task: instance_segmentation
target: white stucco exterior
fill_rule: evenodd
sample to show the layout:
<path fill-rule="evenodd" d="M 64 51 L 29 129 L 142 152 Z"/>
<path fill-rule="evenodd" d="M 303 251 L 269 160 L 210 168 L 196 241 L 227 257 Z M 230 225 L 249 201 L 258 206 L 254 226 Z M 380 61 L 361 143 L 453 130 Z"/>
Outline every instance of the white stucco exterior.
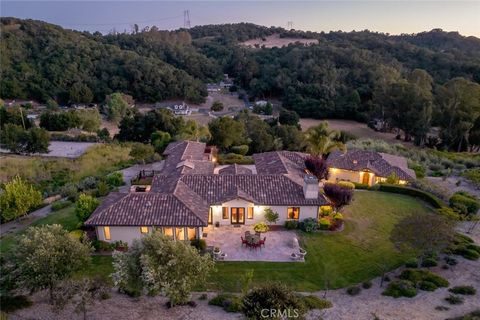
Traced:
<path fill-rule="evenodd" d="M 358 183 L 364 183 L 363 178 L 364 180 L 364 175 L 369 175 L 368 181 L 368 185 L 373 185 L 375 182 L 375 174 L 371 172 L 357 171 L 353 171 L 335 168 L 329 168 L 329 177 L 328 181 L 335 183 L 342 180 L 347 181 Z"/>
<path fill-rule="evenodd" d="M 122 241 L 127 243 L 131 245 L 134 239 L 138 239 L 147 234 L 141 234 L 141 226 L 96 226 L 97 239 L 102 241 L 111 242 Z M 174 228 L 166 227 L 162 228 L 157 226 L 156 229 L 160 231 L 169 235 L 172 235 L 174 239 L 181 240 L 187 240 L 194 235 L 198 238 L 201 238 L 203 227 L 194 227 L 195 231 L 191 228 L 180 227 Z M 151 233 L 153 231 L 153 227 L 147 226 L 148 233 Z M 105 238 L 105 234 L 109 232 L 106 230 L 109 230 L 110 234 L 110 239 Z M 184 235 L 181 238 L 176 235 Z M 181 228 L 184 231 L 180 231 Z M 190 231 L 190 237 L 188 236 Z"/>

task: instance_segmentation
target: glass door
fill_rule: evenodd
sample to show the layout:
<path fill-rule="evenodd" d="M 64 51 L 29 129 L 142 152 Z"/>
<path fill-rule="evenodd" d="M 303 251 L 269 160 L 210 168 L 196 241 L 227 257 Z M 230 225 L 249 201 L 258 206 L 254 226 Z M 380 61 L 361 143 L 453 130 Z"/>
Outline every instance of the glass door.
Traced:
<path fill-rule="evenodd" d="M 232 207 L 231 210 L 231 224 L 244 224 L 245 222 L 245 208 L 242 207 L 238 208 Z"/>

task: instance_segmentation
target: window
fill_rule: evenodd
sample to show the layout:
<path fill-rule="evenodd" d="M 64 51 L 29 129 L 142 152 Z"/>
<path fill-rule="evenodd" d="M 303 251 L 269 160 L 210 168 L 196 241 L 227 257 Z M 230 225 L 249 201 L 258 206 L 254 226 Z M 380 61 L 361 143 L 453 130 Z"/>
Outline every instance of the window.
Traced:
<path fill-rule="evenodd" d="M 165 227 L 167 228 L 164 228 L 164 234 L 165 236 L 173 238 L 173 228 L 169 227 Z"/>
<path fill-rule="evenodd" d="M 105 240 L 111 240 L 110 229 L 108 226 L 104 226 L 106 227 L 103 227 L 104 235 Z"/>
<path fill-rule="evenodd" d="M 208 220 L 208 224 L 212 224 L 213 222 L 213 210 L 210 206 L 209 211 Z"/>
<path fill-rule="evenodd" d="M 185 240 L 185 228 L 181 227 L 182 228 L 175 228 L 175 239 L 178 240 Z"/>
<path fill-rule="evenodd" d="M 253 219 L 254 215 L 254 207 L 248 207 L 247 218 L 248 219 Z"/>
<path fill-rule="evenodd" d="M 298 220 L 299 218 L 300 208 L 298 207 L 288 207 L 287 210 L 287 219 L 289 219 Z"/>
<path fill-rule="evenodd" d="M 140 232 L 143 234 L 147 234 L 148 232 L 148 227 L 144 226 L 140 227 Z"/>
<path fill-rule="evenodd" d="M 228 219 L 229 217 L 229 208 L 227 207 L 222 207 L 222 218 L 224 219 Z"/>
<path fill-rule="evenodd" d="M 193 240 L 196 239 L 196 228 L 194 227 L 191 227 L 187 228 L 187 235 L 189 240 Z"/>

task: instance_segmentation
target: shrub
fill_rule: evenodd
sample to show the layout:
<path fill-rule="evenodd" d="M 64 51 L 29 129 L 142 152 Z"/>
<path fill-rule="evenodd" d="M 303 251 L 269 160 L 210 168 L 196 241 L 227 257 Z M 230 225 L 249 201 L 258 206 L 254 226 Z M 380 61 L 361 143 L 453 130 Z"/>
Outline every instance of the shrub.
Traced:
<path fill-rule="evenodd" d="M 52 204 L 51 207 L 52 211 L 57 211 L 67 207 L 73 204 L 72 203 L 72 202 L 68 200 L 60 200 L 62 201 L 57 201 Z"/>
<path fill-rule="evenodd" d="M 432 258 L 425 258 L 427 259 L 423 259 L 421 265 L 423 267 L 434 267 L 438 265 L 436 259 Z"/>
<path fill-rule="evenodd" d="M 107 176 L 106 181 L 109 186 L 114 187 L 118 187 L 123 185 L 124 184 L 124 180 L 122 172 L 114 172 Z"/>
<path fill-rule="evenodd" d="M 203 239 L 194 239 L 192 240 L 191 241 L 191 245 L 196 248 L 201 252 L 204 252 L 206 250 L 207 244 L 206 246 L 206 241 Z"/>
<path fill-rule="evenodd" d="M 286 222 L 285 220 L 285 225 L 284 225 L 286 229 L 290 230 L 297 229 L 298 227 L 298 221 L 294 220 L 287 220 Z"/>
<path fill-rule="evenodd" d="M 99 197 L 107 196 L 110 190 L 109 186 L 104 181 L 100 181 L 98 184 L 96 195 Z"/>
<path fill-rule="evenodd" d="M 407 280 L 417 286 L 422 281 L 427 281 L 432 283 L 438 287 L 448 287 L 449 283 L 447 280 L 427 270 L 404 269 L 398 277 L 403 280 Z"/>
<path fill-rule="evenodd" d="M 464 211 L 465 209 L 463 208 L 466 208 L 466 214 L 475 214 L 480 208 L 480 203 L 476 198 L 469 194 L 464 192 L 455 192 L 457 193 L 453 194 L 449 200 L 449 203 L 452 208 L 456 208 L 460 210 L 460 211 Z"/>
<path fill-rule="evenodd" d="M 81 241 L 83 239 L 84 235 L 84 231 L 79 229 L 75 229 L 77 230 L 73 230 L 69 232 L 70 235 L 76 239 L 80 240 Z"/>
<path fill-rule="evenodd" d="M 22 309 L 30 307 L 33 304 L 31 300 L 26 296 L 22 295 L 13 296 L 7 295 L 2 295 L 4 294 L 0 295 L 0 302 L 1 308 L 3 312 L 11 312 Z"/>
<path fill-rule="evenodd" d="M 419 179 L 424 178 L 426 174 L 426 170 L 425 167 L 420 164 L 416 164 L 411 166 L 411 169 L 414 170 L 417 179 Z"/>
<path fill-rule="evenodd" d="M 264 211 L 264 215 L 265 219 L 268 223 L 272 223 L 275 224 L 279 219 L 279 214 L 271 209 L 272 208 L 266 208 Z"/>
<path fill-rule="evenodd" d="M 258 222 L 260 223 L 256 223 L 253 228 L 255 232 L 267 232 L 269 230 L 269 226 L 264 222 Z"/>
<path fill-rule="evenodd" d="M 226 294 L 223 293 L 219 294 L 208 302 L 209 305 L 213 305 L 221 307 L 227 312 L 239 312 L 241 307 L 241 303 L 239 297 L 236 296 L 231 294 Z"/>
<path fill-rule="evenodd" d="M 447 265 L 452 266 L 456 265 L 458 263 L 456 259 L 451 257 L 446 256 L 445 258 L 444 256 L 444 259 Z"/>
<path fill-rule="evenodd" d="M 368 184 L 358 183 L 354 183 L 355 189 L 363 190 L 365 189 L 369 189 L 369 185 Z"/>
<path fill-rule="evenodd" d="M 359 294 L 361 292 L 361 288 L 357 286 L 352 286 L 348 288 L 347 288 L 346 292 L 351 296 L 355 296 Z"/>
<path fill-rule="evenodd" d="M 456 209 L 444 206 L 443 208 L 437 209 L 437 213 L 451 220 L 462 220 L 462 218 L 458 209 Z"/>
<path fill-rule="evenodd" d="M 206 300 L 208 297 L 209 296 L 205 293 L 204 293 L 200 295 L 198 299 L 201 300 Z"/>
<path fill-rule="evenodd" d="M 412 297 L 416 296 L 417 292 L 416 288 L 413 286 L 412 282 L 405 280 L 396 280 L 391 282 L 390 282 L 387 287 L 382 293 L 382 295 L 390 296 L 395 298 L 402 297 Z"/>
<path fill-rule="evenodd" d="M 233 153 L 238 154 L 244 156 L 248 153 L 249 148 L 248 145 L 240 145 L 238 146 L 233 146 L 230 148 Z"/>
<path fill-rule="evenodd" d="M 246 317 L 250 319 L 263 319 L 265 314 L 262 314 L 262 310 L 281 310 L 292 314 L 295 309 L 298 313 L 298 317 L 302 318 L 306 310 L 304 305 L 300 299 L 287 286 L 280 284 L 267 284 L 253 289 L 245 295 L 243 299 L 242 310 Z"/>
<path fill-rule="evenodd" d="M 410 268 L 417 268 L 418 266 L 418 259 L 414 258 L 409 259 L 405 264 L 405 267 Z"/>
<path fill-rule="evenodd" d="M 142 295 L 141 289 L 136 287 L 127 286 L 127 287 L 122 289 L 123 292 L 130 297 L 134 298 L 139 297 Z"/>
<path fill-rule="evenodd" d="M 464 302 L 464 298 L 462 297 L 451 294 L 449 296 L 445 298 L 446 301 L 453 305 L 463 304 L 462 303 Z"/>
<path fill-rule="evenodd" d="M 323 218 L 323 216 L 328 216 L 332 214 L 333 210 L 334 209 L 330 206 L 321 206 L 320 209 L 320 214 Z"/>
<path fill-rule="evenodd" d="M 343 220 L 344 218 L 342 214 L 340 213 L 336 213 L 333 215 L 333 219 L 336 220 Z"/>
<path fill-rule="evenodd" d="M 307 296 L 301 296 L 300 298 L 305 306 L 307 310 L 317 309 L 321 310 L 322 309 L 330 308 L 333 306 L 331 302 L 327 300 L 318 298 L 318 297 L 313 295 L 309 295 Z"/>
<path fill-rule="evenodd" d="M 330 229 L 331 225 L 331 223 L 330 219 L 326 218 L 320 218 L 318 222 L 319 224 L 319 228 L 322 230 L 326 230 Z"/>
<path fill-rule="evenodd" d="M 417 189 L 395 185 L 381 184 L 378 188 L 379 191 L 395 193 L 403 194 L 408 195 L 419 198 L 433 206 L 435 208 L 441 208 L 445 205 L 441 200 L 434 195 Z"/>
<path fill-rule="evenodd" d="M 86 194 L 81 194 L 78 199 L 75 206 L 75 213 L 81 222 L 85 222 L 97 207 L 99 203 L 98 199 Z"/>
<path fill-rule="evenodd" d="M 339 181 L 337 184 L 342 187 L 345 188 L 351 189 L 355 189 L 355 184 L 351 182 L 347 181 Z"/>
<path fill-rule="evenodd" d="M 418 284 L 419 289 L 423 290 L 424 291 L 434 291 L 438 288 L 437 287 L 434 283 L 427 281 L 420 281 Z"/>
<path fill-rule="evenodd" d="M 362 288 L 367 289 L 371 288 L 372 286 L 372 282 L 370 281 L 364 281 L 362 284 Z"/>
<path fill-rule="evenodd" d="M 354 190 L 349 188 L 343 187 L 341 185 L 333 183 L 324 183 L 324 190 L 325 194 L 330 200 L 334 205 L 337 210 L 338 210 L 344 206 L 350 204 L 353 198 Z"/>
<path fill-rule="evenodd" d="M 94 189 L 97 187 L 97 183 L 98 183 L 96 178 L 92 176 L 90 176 L 85 178 L 78 183 L 78 189 L 82 191 L 93 189 Z"/>
<path fill-rule="evenodd" d="M 78 190 L 77 186 L 73 183 L 66 183 L 60 190 L 60 195 L 61 193 L 62 197 L 66 197 L 70 200 L 75 202 L 78 196 Z"/>
<path fill-rule="evenodd" d="M 459 255 L 467 259 L 472 260 L 476 260 L 480 258 L 480 246 L 475 245 L 472 239 L 464 235 L 457 233 L 454 238 L 450 246 L 444 250 L 445 253 L 450 254 L 454 254 Z"/>
<path fill-rule="evenodd" d="M 454 294 L 469 295 L 475 295 L 476 293 L 476 289 L 472 286 L 457 286 L 450 288 L 448 291 Z"/>
<path fill-rule="evenodd" d="M 299 225 L 300 229 L 308 233 L 316 231 L 318 226 L 317 221 L 317 219 L 313 218 L 305 218 Z"/>
<path fill-rule="evenodd" d="M 111 243 L 105 241 L 99 240 L 95 240 L 93 241 L 92 242 L 92 246 L 94 247 L 95 251 L 112 251 L 115 249 L 115 245 Z"/>

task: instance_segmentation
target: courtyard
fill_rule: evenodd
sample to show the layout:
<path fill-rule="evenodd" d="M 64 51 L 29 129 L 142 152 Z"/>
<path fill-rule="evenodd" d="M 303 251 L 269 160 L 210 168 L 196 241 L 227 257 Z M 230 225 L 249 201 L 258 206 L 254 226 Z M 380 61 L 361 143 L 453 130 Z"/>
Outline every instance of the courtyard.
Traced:
<path fill-rule="evenodd" d="M 216 227 L 210 226 L 204 229 L 204 234 L 207 246 L 216 247 L 220 248 L 221 252 L 225 254 L 224 261 L 247 261 L 292 262 L 291 253 L 299 253 L 298 237 L 295 231 L 281 230 L 270 231 L 261 234 L 261 239 L 265 239 L 265 245 L 255 249 L 242 244 L 242 236 L 245 240 L 245 232 L 249 231 L 254 235 L 253 225 L 249 226 L 242 225 L 237 227 L 233 226 L 224 226 Z"/>

